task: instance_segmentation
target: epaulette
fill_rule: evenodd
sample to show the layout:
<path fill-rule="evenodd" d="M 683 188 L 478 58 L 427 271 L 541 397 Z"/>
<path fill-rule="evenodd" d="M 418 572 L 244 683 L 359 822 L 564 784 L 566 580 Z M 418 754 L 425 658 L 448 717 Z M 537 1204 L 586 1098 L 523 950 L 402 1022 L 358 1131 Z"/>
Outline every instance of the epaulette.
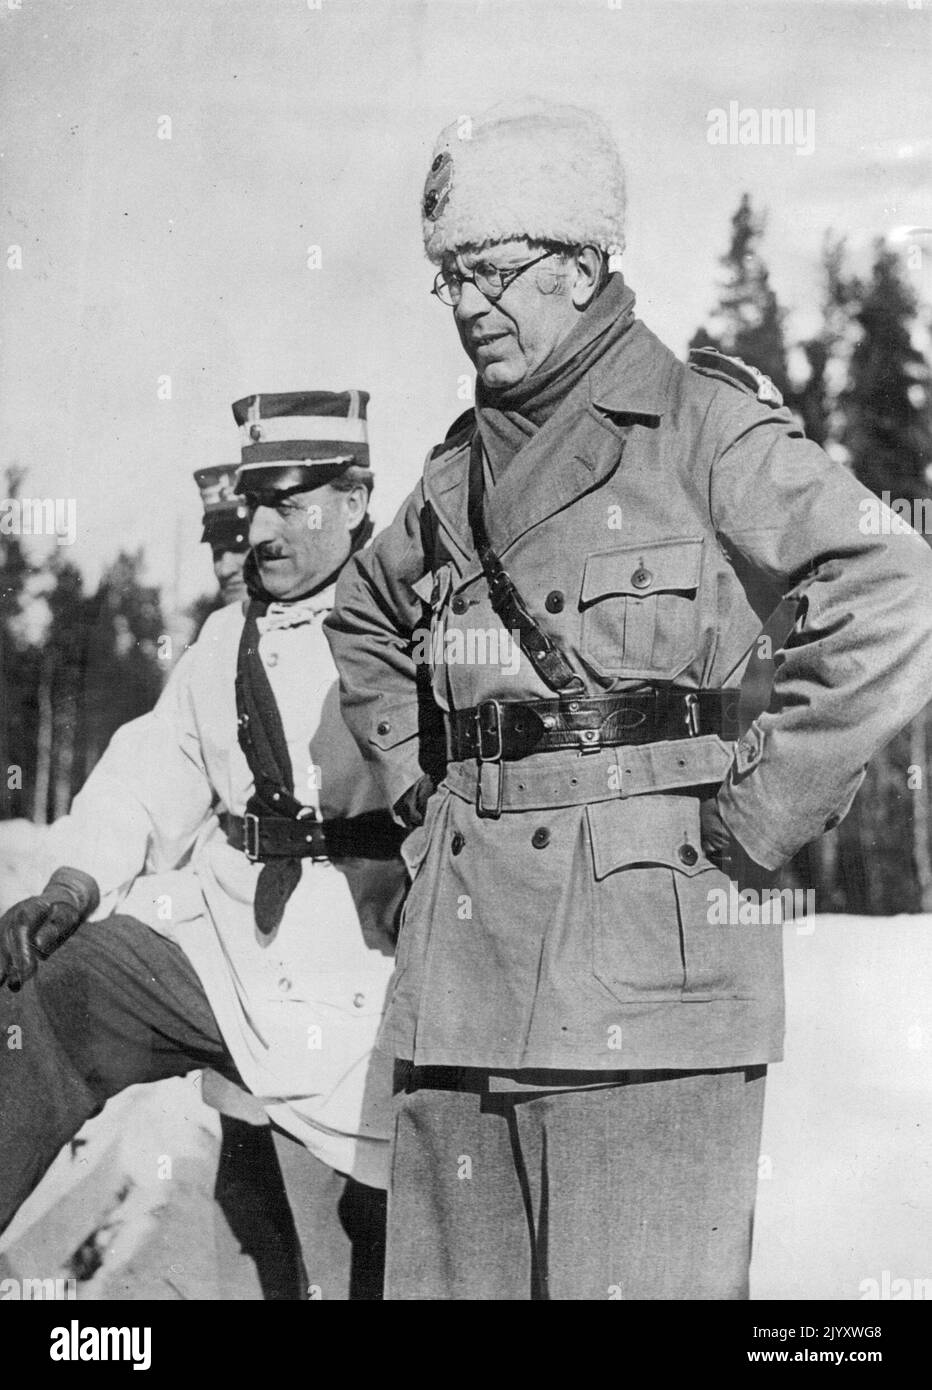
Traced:
<path fill-rule="evenodd" d="M 783 406 L 783 397 L 771 379 L 753 366 L 736 357 L 728 356 L 711 347 L 691 349 L 688 355 L 688 366 L 701 375 L 724 381 L 755 396 L 758 401 L 776 408 Z"/>
<path fill-rule="evenodd" d="M 433 459 L 450 451 L 451 444 L 456 442 L 460 436 L 464 436 L 474 427 L 475 411 L 471 408 L 459 415 L 448 430 L 443 441 L 432 449 L 429 457 Z"/>

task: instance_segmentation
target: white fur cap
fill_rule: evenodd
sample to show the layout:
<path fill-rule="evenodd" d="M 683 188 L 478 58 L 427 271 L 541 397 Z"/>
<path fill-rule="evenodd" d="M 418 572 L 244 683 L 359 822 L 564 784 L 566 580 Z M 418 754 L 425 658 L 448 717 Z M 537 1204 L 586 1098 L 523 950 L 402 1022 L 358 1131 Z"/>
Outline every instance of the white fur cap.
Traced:
<path fill-rule="evenodd" d="M 554 105 L 535 98 L 524 98 L 519 104 L 501 104 L 475 118 L 463 117 L 446 128 L 437 139 L 421 205 L 425 251 L 434 263 L 453 248 L 521 238 L 535 241 L 598 245 L 612 257 L 624 250 L 625 185 L 621 160 L 609 128 L 596 113 L 570 105 Z"/>

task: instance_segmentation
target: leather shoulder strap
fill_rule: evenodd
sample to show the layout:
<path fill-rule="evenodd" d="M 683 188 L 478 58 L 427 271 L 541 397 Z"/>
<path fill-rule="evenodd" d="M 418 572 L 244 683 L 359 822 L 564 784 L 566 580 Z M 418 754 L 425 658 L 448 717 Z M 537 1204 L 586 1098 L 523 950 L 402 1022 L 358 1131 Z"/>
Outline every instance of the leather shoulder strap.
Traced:
<path fill-rule="evenodd" d="M 495 552 L 488 537 L 483 512 L 484 497 L 481 437 L 477 428 L 471 440 L 468 481 L 468 517 L 474 544 L 488 584 L 491 603 L 494 611 L 506 629 L 517 634 L 521 649 L 535 671 L 550 688 L 562 696 L 583 696 L 587 691 L 586 683 L 574 670 L 560 650 L 534 619 L 523 598 Z"/>

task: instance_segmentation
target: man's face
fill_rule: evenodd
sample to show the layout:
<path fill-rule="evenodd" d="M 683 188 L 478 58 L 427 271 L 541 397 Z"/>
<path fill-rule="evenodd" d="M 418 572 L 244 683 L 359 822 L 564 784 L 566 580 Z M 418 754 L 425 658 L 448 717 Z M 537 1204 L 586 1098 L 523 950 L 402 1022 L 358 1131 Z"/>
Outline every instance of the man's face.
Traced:
<path fill-rule="evenodd" d="M 578 309 L 569 288 L 575 272 L 574 262 L 557 254 L 546 258 L 509 284 L 498 301 L 490 302 L 473 283 L 462 284 L 462 296 L 453 313 L 462 345 L 485 385 L 493 389 L 513 387 L 541 368 L 578 320 Z M 466 249 L 443 259 L 442 269 L 471 274 L 483 264 L 501 269 L 514 269 L 542 254 L 542 249 L 520 239 L 475 249 Z"/>
<path fill-rule="evenodd" d="M 350 533 L 363 518 L 366 507 L 366 490 L 361 486 L 347 492 L 339 491 L 328 485 L 292 493 L 297 470 L 283 469 L 273 488 L 266 487 L 260 494 L 246 493 L 250 516 L 249 541 L 255 554 L 262 586 L 277 600 L 293 599 L 318 585 L 340 566 L 349 555 L 351 539 Z"/>
<path fill-rule="evenodd" d="M 214 572 L 218 583 L 221 598 L 224 604 L 241 601 L 246 595 L 246 587 L 243 578 L 243 568 L 248 551 L 227 550 L 222 544 L 212 547 L 212 560 Z"/>

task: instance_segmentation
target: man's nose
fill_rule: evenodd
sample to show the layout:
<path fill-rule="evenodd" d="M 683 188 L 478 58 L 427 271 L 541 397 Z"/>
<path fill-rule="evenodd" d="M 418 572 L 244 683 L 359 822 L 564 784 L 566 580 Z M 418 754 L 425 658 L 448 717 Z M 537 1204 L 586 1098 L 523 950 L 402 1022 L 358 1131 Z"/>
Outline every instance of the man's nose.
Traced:
<path fill-rule="evenodd" d="M 223 579 L 232 577 L 242 567 L 242 560 L 238 553 L 228 550 L 221 552 L 217 559 L 216 566 L 218 577 Z"/>
<path fill-rule="evenodd" d="M 252 515 L 250 521 L 248 538 L 251 547 L 255 548 L 261 543 L 276 539 L 280 532 L 280 520 L 275 510 L 265 506 L 258 506 Z"/>
<path fill-rule="evenodd" d="M 465 281 L 461 286 L 461 295 L 460 300 L 454 311 L 456 319 L 462 323 L 468 323 L 490 311 L 491 306 L 489 301 L 481 292 L 472 281 Z"/>

